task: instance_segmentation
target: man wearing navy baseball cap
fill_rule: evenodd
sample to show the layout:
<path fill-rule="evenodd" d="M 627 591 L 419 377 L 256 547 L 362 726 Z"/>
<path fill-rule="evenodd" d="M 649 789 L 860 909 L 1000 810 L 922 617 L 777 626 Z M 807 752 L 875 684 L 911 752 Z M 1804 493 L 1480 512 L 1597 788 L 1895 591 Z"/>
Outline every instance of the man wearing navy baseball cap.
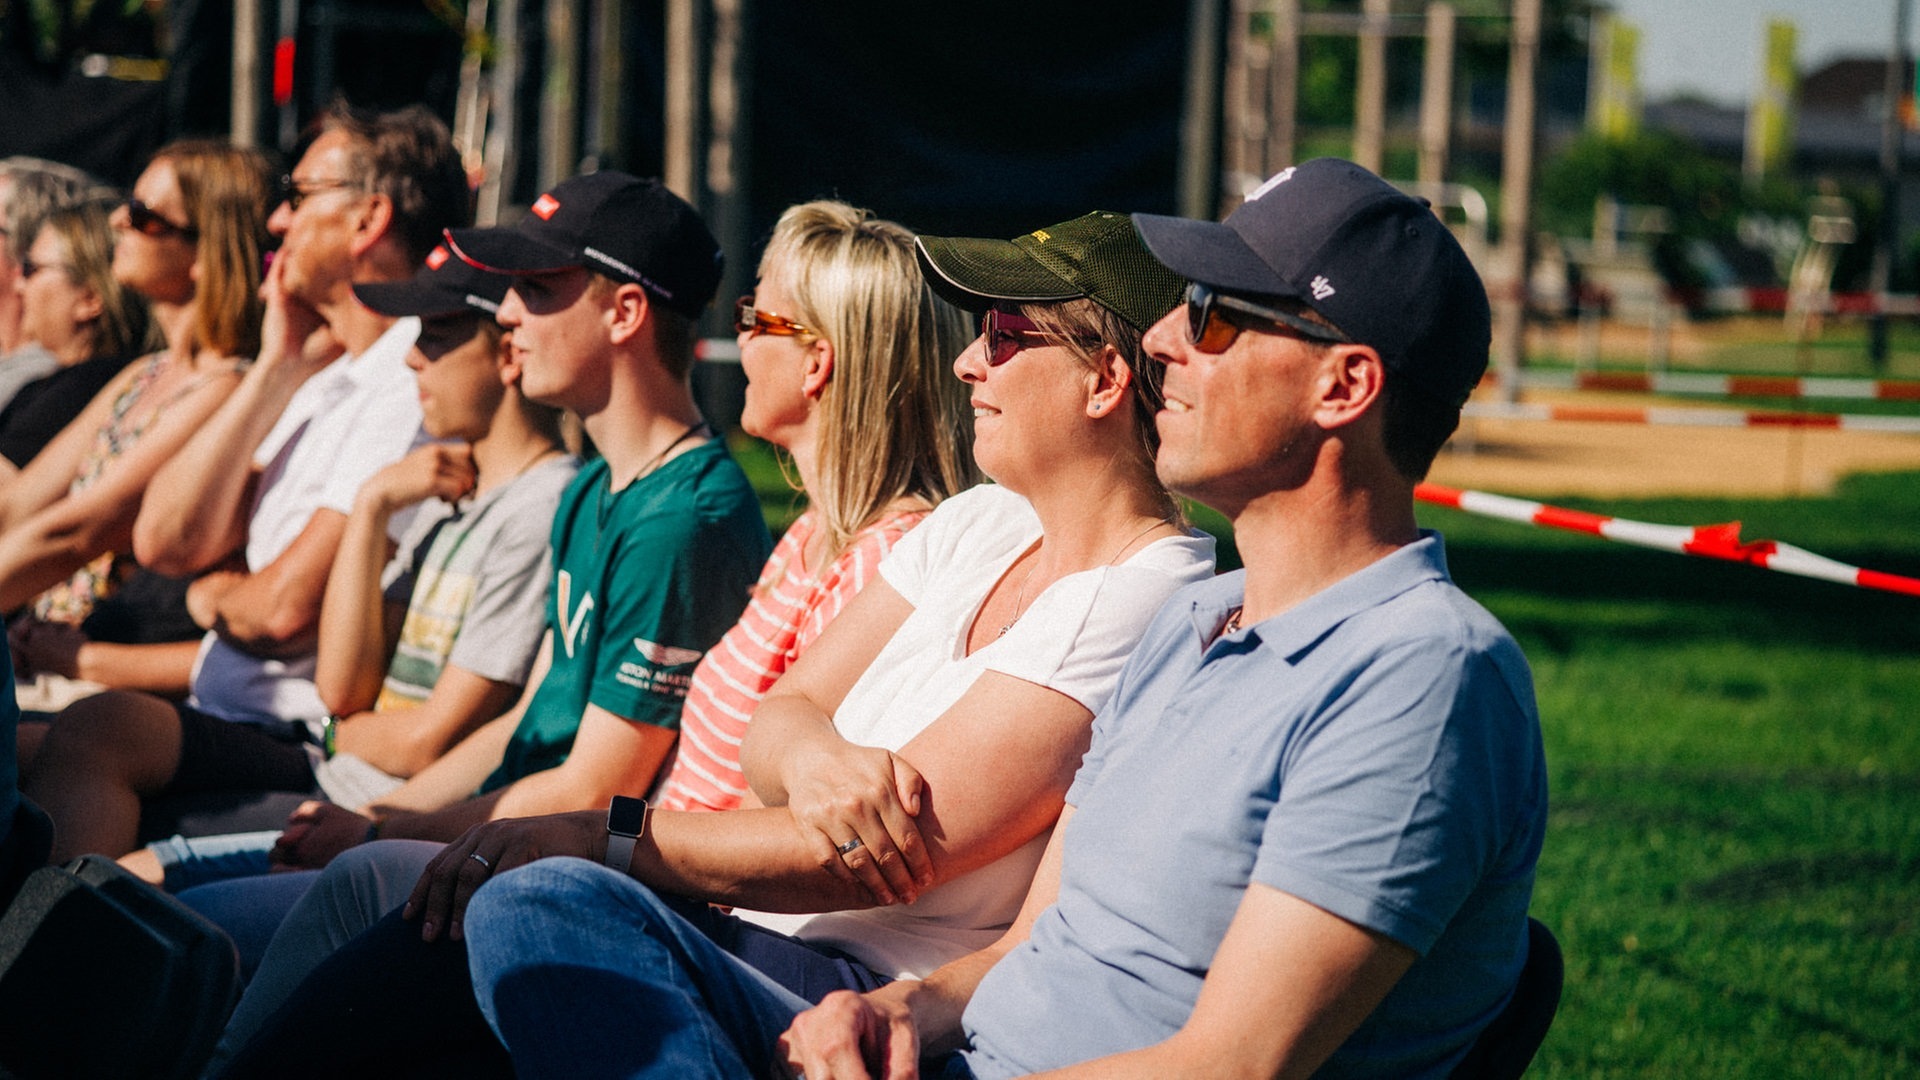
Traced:
<path fill-rule="evenodd" d="M 1148 330 L 1145 347 L 1167 367 L 1157 468 L 1164 482 L 1230 517 L 1245 569 L 1182 589 L 1160 612 L 1104 711 L 1020 920 L 997 945 L 919 980 L 831 998 L 796 1019 L 781 1044 L 789 1069 L 812 1079 L 913 1075 L 920 1051 L 962 1047 L 938 1076 L 1263 1076 L 1446 1077 L 1509 998 L 1527 956 L 1527 909 L 1547 811 L 1544 766 L 1529 669 L 1510 635 L 1449 581 L 1439 535 L 1417 528 L 1411 496 L 1486 365 L 1490 324 L 1485 290 L 1459 246 L 1427 207 L 1350 162 L 1320 159 L 1285 170 L 1260 187 L 1223 224 L 1135 215 L 1150 251 L 1190 283 L 1186 301 Z"/>

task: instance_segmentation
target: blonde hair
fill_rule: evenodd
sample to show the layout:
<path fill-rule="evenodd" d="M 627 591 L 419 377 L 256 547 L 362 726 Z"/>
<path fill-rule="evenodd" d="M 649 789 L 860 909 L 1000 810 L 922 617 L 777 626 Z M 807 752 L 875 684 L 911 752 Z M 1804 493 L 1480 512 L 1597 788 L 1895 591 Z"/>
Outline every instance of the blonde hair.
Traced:
<path fill-rule="evenodd" d="M 189 224 L 197 233 L 197 254 L 200 271 L 193 302 L 194 316 L 188 345 L 192 350 L 208 349 L 225 356 L 252 356 L 258 351 L 263 306 L 258 296 L 263 272 L 263 251 L 267 242 L 266 221 L 272 202 L 271 172 L 266 158 L 257 151 L 210 140 L 185 140 L 168 145 L 155 154 L 153 162 L 166 162 L 173 170 Z"/>
<path fill-rule="evenodd" d="M 39 229 L 56 237 L 64 250 L 70 281 L 94 293 L 101 305 L 100 315 L 90 325 L 89 358 L 114 357 L 129 359 L 157 345 L 144 299 L 119 284 L 112 272 L 113 233 L 109 224 L 110 208 L 118 199 L 90 198 L 48 212 Z"/>
<path fill-rule="evenodd" d="M 839 201 L 820 200 L 789 207 L 777 222 L 759 267 L 760 277 L 777 285 L 795 309 L 790 315 L 834 345 L 834 369 L 819 399 L 817 489 L 807 493 L 826 537 L 830 556 L 837 556 L 856 533 L 900 498 L 918 498 L 932 505 L 978 482 L 965 386 L 952 374 L 950 363 L 974 334 L 967 315 L 934 295 L 921 273 L 909 230 Z"/>

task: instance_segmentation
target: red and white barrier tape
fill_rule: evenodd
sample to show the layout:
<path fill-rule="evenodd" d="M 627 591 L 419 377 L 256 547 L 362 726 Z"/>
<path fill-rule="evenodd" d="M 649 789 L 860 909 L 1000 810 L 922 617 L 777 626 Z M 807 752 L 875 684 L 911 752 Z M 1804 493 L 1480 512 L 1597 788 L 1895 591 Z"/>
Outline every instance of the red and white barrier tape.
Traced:
<path fill-rule="evenodd" d="M 1469 402 L 1462 410 L 1463 417 L 1486 419 L 1549 420 L 1675 426 L 1778 428 L 1807 428 L 1899 434 L 1920 434 L 1920 417 L 1844 414 L 1778 413 L 1706 408 L 1614 408 L 1526 403 Z"/>
<path fill-rule="evenodd" d="M 1920 579 L 1855 567 L 1773 540 L 1741 541 L 1739 522 L 1700 526 L 1661 525 L 1555 507 L 1532 501 L 1423 483 L 1415 488 L 1416 499 L 1489 517 L 1595 535 L 1615 541 L 1670 552 L 1737 562 L 1800 576 L 1920 597 Z"/>
<path fill-rule="evenodd" d="M 1611 391 L 1721 397 L 1725 396 L 1920 401 L 1920 380 L 1879 380 L 1867 378 L 1764 376 L 1716 374 L 1548 371 L 1522 371 L 1519 385 L 1528 389 Z M 1490 369 L 1482 385 L 1498 385 L 1498 372 Z"/>

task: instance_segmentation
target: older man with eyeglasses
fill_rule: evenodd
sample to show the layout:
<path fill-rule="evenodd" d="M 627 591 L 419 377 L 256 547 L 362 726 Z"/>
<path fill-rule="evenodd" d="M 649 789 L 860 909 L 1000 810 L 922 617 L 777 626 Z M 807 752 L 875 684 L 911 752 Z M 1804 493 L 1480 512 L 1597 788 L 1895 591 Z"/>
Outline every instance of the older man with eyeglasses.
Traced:
<path fill-rule="evenodd" d="M 419 401 L 405 357 L 418 331 L 418 319 L 391 319 L 358 303 L 353 285 L 408 279 L 447 228 L 471 221 L 471 196 L 447 127 L 422 107 L 374 115 L 342 106 L 323 116 L 267 225 L 282 241 L 263 288 L 268 305 L 260 356 L 220 409 L 151 482 L 134 530 L 134 551 L 142 564 L 163 574 L 200 575 L 189 594 L 188 608 L 207 632 L 193 670 L 191 698 L 181 705 L 143 694 L 116 691 L 80 701 L 60 716 L 25 786 L 59 824 L 56 859 L 92 852 L 119 856 L 149 838 L 274 827 L 315 786 L 307 745 L 318 740 L 328 711 L 313 683 L 315 628 L 330 567 L 360 483 L 421 441 Z M 126 207 L 131 226 L 153 236 L 186 227 L 135 201 Z"/>

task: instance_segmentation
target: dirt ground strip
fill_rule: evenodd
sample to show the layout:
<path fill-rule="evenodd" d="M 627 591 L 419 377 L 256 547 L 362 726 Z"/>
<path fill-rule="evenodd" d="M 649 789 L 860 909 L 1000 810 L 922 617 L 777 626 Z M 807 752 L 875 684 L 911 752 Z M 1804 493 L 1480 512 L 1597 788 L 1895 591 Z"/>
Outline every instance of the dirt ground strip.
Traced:
<path fill-rule="evenodd" d="M 1677 427 L 1587 422 L 1468 419 L 1437 460 L 1428 479 L 1442 485 L 1531 498 L 1577 495 L 1599 498 L 1647 496 L 1803 496 L 1829 493 L 1840 478 L 1854 472 L 1920 470 L 1920 436 L 1801 429 Z"/>

